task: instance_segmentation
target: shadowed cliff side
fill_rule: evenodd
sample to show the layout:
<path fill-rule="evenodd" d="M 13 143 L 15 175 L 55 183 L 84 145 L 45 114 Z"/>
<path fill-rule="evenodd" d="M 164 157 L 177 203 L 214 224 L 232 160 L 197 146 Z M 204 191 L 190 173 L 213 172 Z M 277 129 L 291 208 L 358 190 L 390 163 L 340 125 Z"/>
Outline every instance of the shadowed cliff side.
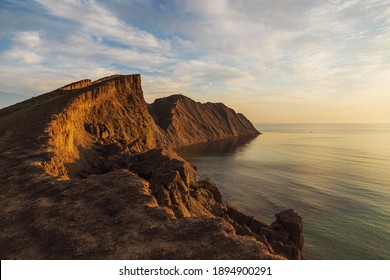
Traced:
<path fill-rule="evenodd" d="M 260 134 L 245 116 L 238 114 L 232 109 L 227 107 L 221 103 L 208 103 L 202 104 L 182 95 L 173 95 L 165 98 L 156 99 L 153 103 L 149 105 L 149 111 L 155 122 L 158 125 L 164 130 L 167 140 L 170 146 L 176 147 L 219 140 L 241 136 L 252 136 Z"/>
<path fill-rule="evenodd" d="M 143 97 L 140 75 L 114 75 L 94 82 L 84 80 L 67 85 L 56 90 L 0 110 L 0 164 L 1 168 L 0 217 L 0 258 L 5 259 L 265 259 L 302 258 L 302 219 L 291 210 L 279 213 L 273 225 L 267 225 L 224 205 L 218 189 L 211 180 L 198 181 L 196 169 L 170 149 L 186 145 L 225 138 L 259 134 L 246 118 L 221 104 L 201 104 L 183 96 L 178 95 L 157 101 L 148 107 Z"/>

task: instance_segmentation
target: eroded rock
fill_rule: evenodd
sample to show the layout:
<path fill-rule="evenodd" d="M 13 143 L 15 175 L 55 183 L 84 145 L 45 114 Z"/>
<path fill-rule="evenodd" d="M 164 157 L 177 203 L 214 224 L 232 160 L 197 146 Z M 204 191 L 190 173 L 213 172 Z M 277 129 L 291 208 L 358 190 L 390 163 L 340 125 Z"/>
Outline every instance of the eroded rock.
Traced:
<path fill-rule="evenodd" d="M 161 99 L 148 106 L 143 98 L 140 75 L 115 75 L 93 82 L 85 80 L 71 84 L 54 91 L 0 110 L 1 191 L 0 218 L 0 255 L 2 259 L 237 259 L 302 259 L 302 219 L 291 210 L 278 212 L 276 221 L 270 226 L 239 211 L 225 206 L 217 186 L 210 179 L 198 181 L 195 168 L 170 149 L 180 146 L 244 135 L 257 135 L 257 131 L 245 117 L 220 103 L 201 104 L 181 95 Z"/>

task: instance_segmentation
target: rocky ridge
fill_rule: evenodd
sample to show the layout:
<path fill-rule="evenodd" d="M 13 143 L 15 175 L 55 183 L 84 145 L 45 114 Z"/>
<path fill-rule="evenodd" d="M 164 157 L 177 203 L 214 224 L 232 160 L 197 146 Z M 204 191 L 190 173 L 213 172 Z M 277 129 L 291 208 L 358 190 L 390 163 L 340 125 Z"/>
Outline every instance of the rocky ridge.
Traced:
<path fill-rule="evenodd" d="M 158 99 L 148 106 L 149 110 L 155 122 L 163 131 L 166 137 L 166 141 L 170 147 L 177 147 L 206 142 L 241 136 L 252 136 L 260 134 L 245 116 L 239 113 L 238 114 L 232 109 L 227 107 L 221 103 L 207 103 L 203 104 L 195 101 L 183 95 L 178 94 L 167 97 Z"/>
<path fill-rule="evenodd" d="M 70 84 L 56 90 L 0 110 L 0 162 L 1 168 L 0 225 L 3 230 L 0 234 L 0 256 L 4 259 L 282 259 L 301 259 L 303 243 L 302 230 L 302 219 L 291 209 L 277 213 L 275 222 L 268 225 L 225 205 L 217 186 L 209 179 L 199 181 L 195 168 L 172 150 L 187 145 L 241 136 L 258 135 L 257 131 L 245 117 L 222 104 L 198 103 L 182 95 L 177 95 L 157 100 L 148 106 L 143 97 L 140 75 L 114 75 L 97 81 L 85 80 Z"/>

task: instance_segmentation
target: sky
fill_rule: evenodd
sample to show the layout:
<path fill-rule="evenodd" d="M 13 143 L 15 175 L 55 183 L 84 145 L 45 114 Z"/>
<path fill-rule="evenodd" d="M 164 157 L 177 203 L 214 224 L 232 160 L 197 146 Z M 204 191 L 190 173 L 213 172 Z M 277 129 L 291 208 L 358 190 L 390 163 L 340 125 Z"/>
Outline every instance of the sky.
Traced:
<path fill-rule="evenodd" d="M 390 2 L 386 0 L 239 0 L 112 0 L 108 1 L 82 0 L 38 0 L 34 1 L 0 0 L 0 108 L 55 89 L 70 82 L 88 78 L 94 80 L 116 73 L 125 74 L 141 73 L 144 95 L 147 102 L 152 102 L 156 98 L 181 93 L 201 102 L 220 102 L 247 116 L 253 123 L 390 123 Z"/>

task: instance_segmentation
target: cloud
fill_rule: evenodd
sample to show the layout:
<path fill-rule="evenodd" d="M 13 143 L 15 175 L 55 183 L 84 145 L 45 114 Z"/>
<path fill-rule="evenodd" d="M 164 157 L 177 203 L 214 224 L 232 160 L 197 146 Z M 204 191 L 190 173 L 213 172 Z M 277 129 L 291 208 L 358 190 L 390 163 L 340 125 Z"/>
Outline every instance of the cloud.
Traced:
<path fill-rule="evenodd" d="M 21 61 L 27 64 L 38 64 L 44 62 L 44 57 L 38 54 L 36 51 L 41 44 L 41 41 L 39 33 L 35 31 L 31 32 L 27 31 L 17 33 L 13 39 L 14 45 L 12 49 L 7 51 L 0 55 L 0 57 L 6 61 Z"/>
<path fill-rule="evenodd" d="M 36 53 L 27 50 L 17 49 L 17 48 L 5 53 L 2 57 L 6 60 L 17 60 L 15 61 L 21 60 L 25 62 L 27 64 L 38 64 L 43 62 L 44 58 Z"/>
<path fill-rule="evenodd" d="M 0 16 L 4 28 L 0 33 L 0 41 L 4 43 L 0 53 L 0 86 L 6 92 L 29 92 L 36 95 L 41 90 L 49 90 L 76 79 L 93 78 L 112 73 L 129 73 L 140 72 L 143 76 L 144 91 L 147 99 L 180 92 L 202 101 L 221 101 L 250 115 L 262 103 L 275 104 L 274 116 L 282 108 L 292 110 L 288 103 L 309 111 L 310 106 L 317 107 L 321 104 L 350 103 L 354 100 L 363 103 L 374 95 L 378 103 L 385 103 L 388 99 L 386 92 L 390 87 L 387 78 L 390 72 L 390 9 L 387 2 L 382 0 L 364 1 L 360 0 L 338 1 L 293 0 L 289 1 L 248 0 L 236 1 L 231 0 L 199 1 L 182 0 L 162 1 L 155 0 L 113 1 L 74 0 L 64 1 L 38 0 L 22 7 L 19 2 L 7 2 L 6 9 Z M 16 84 L 8 81 L 13 75 L 23 78 Z M 298 101 L 305 105 L 297 106 Z"/>
<path fill-rule="evenodd" d="M 54 15 L 63 18 L 71 20 L 80 24 L 82 31 L 99 36 L 113 39 L 129 46 L 154 48 L 161 49 L 169 49 L 169 44 L 162 40 L 158 40 L 153 34 L 139 29 L 130 24 L 126 24 L 125 21 L 118 19 L 113 13 L 103 6 L 92 0 L 90 1 L 71 0 L 65 1 L 41 0 L 36 0 L 38 2 Z"/>
<path fill-rule="evenodd" d="M 16 37 L 15 35 L 15 40 L 18 44 L 23 45 L 29 48 L 36 48 L 41 45 L 41 40 L 39 32 L 35 31 L 25 31 L 23 32 L 17 33 Z"/>

